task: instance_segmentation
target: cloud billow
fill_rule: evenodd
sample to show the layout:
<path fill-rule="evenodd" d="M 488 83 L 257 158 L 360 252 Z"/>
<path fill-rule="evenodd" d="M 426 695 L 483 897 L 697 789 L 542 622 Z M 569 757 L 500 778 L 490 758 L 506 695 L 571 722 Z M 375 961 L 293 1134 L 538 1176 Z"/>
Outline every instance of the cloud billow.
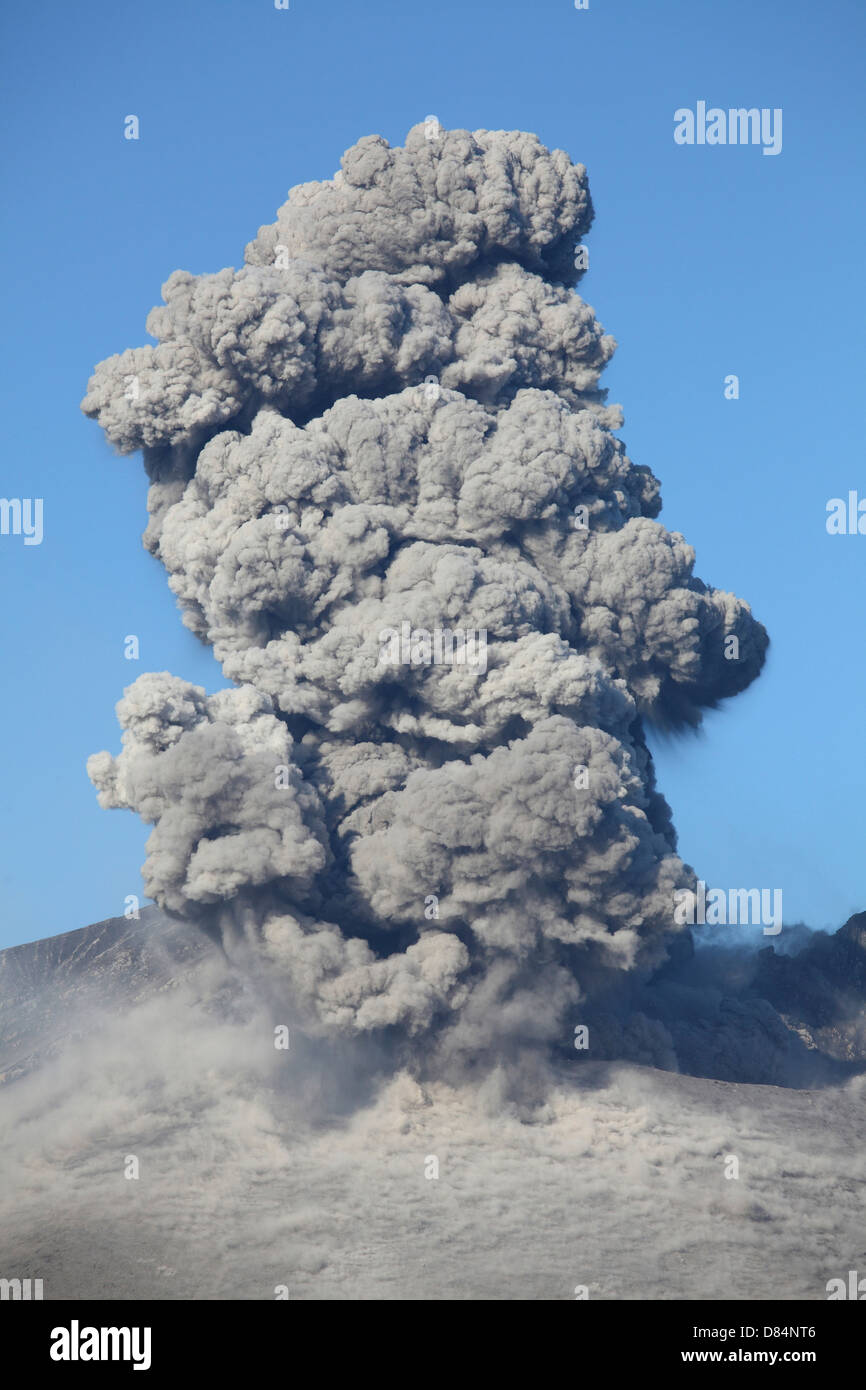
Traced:
<path fill-rule="evenodd" d="M 147 324 L 158 345 L 131 349 L 98 365 L 82 406 L 122 454 L 141 449 L 151 482 L 146 545 L 164 564 L 187 626 L 210 646 L 236 688 L 212 695 L 167 673 L 140 676 L 118 705 L 124 748 L 88 762 L 102 805 L 133 808 L 151 825 L 145 888 L 165 910 L 250 942 L 275 967 L 309 1028 L 353 1034 L 388 1030 L 419 1058 L 494 1064 L 567 1042 L 589 980 L 600 971 L 646 973 L 664 959 L 673 933 L 673 890 L 690 884 L 644 738 L 645 721 L 696 726 L 703 709 L 745 688 L 761 670 L 768 639 L 745 603 L 696 579 L 692 547 L 659 524 L 659 484 L 614 435 L 623 417 L 597 383 L 616 346 L 575 291 L 574 248 L 593 220 L 585 169 L 522 132 L 435 131 L 419 125 L 400 150 L 370 136 L 348 151 L 334 180 L 301 185 L 247 248 L 245 267 L 198 277 L 175 271 Z M 380 634 L 407 622 L 413 630 L 485 630 L 487 665 L 382 663 Z"/>

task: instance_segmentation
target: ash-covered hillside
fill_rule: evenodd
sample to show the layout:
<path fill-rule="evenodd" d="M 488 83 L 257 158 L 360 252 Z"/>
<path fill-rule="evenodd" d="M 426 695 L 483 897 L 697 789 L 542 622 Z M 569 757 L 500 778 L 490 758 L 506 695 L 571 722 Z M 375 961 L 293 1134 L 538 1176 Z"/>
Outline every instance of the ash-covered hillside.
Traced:
<path fill-rule="evenodd" d="M 155 907 L 142 909 L 139 919 L 115 917 L 77 930 L 0 951 L 0 1084 L 8 1083 L 47 1062 L 68 1044 L 71 1037 L 83 1035 L 94 1026 L 94 1019 L 108 1012 L 119 1014 L 188 978 L 200 961 L 215 949 L 207 936 L 183 923 L 171 921 Z"/>
<path fill-rule="evenodd" d="M 571 1299 L 580 1284 L 592 1299 L 825 1299 L 827 1282 L 866 1266 L 862 1218 L 866 1181 L 863 1134 L 866 1077 L 854 1075 L 821 1089 L 739 1084 L 598 1058 L 598 1051 L 554 1060 L 543 1103 L 530 1113 L 509 1103 L 507 1083 L 419 1082 L 389 1056 L 367 1053 L 360 1073 L 355 1039 L 349 1053 L 308 1043 L 276 996 L 239 976 L 237 965 L 199 931 L 148 911 L 137 924 L 119 919 L 0 953 L 0 1267 L 6 1274 L 43 1279 L 45 1299 L 115 1298 L 318 1299 Z M 813 940 L 798 962 L 765 956 L 755 973 L 774 975 L 779 1007 L 802 997 L 808 1009 L 860 942 L 853 930 Z M 724 1038 L 707 1025 L 705 1059 L 717 1066 Z M 289 1026 L 289 1047 L 274 1048 L 275 1028 Z"/>

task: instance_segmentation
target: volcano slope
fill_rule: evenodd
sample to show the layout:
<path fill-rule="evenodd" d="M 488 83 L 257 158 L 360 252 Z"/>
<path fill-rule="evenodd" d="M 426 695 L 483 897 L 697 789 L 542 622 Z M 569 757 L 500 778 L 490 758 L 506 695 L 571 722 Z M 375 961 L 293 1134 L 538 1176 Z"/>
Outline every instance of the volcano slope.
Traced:
<path fill-rule="evenodd" d="M 579 1286 L 598 1299 L 824 1299 L 827 1281 L 866 1267 L 863 1121 L 866 1081 L 861 1075 L 817 1090 L 738 1084 L 630 1063 L 573 1059 L 556 1062 L 545 1102 L 531 1114 L 517 1111 L 493 1076 L 478 1085 L 422 1084 L 383 1057 L 306 1041 L 257 981 L 247 981 L 208 937 L 149 908 L 137 923 L 118 919 L 0 954 L 0 1273 L 44 1279 L 44 1298 L 270 1299 L 287 1294 L 294 1299 L 573 1299 Z M 289 1047 L 278 1051 L 273 1030 L 289 1024 Z"/>

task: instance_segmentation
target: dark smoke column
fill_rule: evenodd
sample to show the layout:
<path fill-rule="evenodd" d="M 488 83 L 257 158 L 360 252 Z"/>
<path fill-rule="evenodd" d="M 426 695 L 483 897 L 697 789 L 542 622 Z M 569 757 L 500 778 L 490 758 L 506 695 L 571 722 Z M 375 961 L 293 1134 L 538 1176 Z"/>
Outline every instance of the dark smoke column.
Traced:
<path fill-rule="evenodd" d="M 102 805 L 133 808 L 151 825 L 145 887 L 164 909 L 221 930 L 229 947 L 246 937 L 278 972 L 308 1028 L 350 1033 L 382 1030 L 449 1068 L 506 1064 L 568 1041 L 584 982 L 602 970 L 647 970 L 662 959 L 673 927 L 673 890 L 693 883 L 679 857 L 667 806 L 655 789 L 643 721 L 698 724 L 702 708 L 744 688 L 761 669 L 768 638 L 743 602 L 694 578 L 692 548 L 658 524 L 659 485 L 612 434 L 622 420 L 597 383 L 615 345 L 573 289 L 575 248 L 593 219 L 585 169 L 523 132 L 443 131 L 432 118 L 409 132 L 404 150 L 368 136 L 347 152 L 333 181 L 300 185 L 247 249 L 244 268 L 205 276 L 173 273 L 146 325 L 159 345 L 128 350 L 97 367 L 83 405 L 122 454 L 141 449 L 151 482 L 146 546 L 164 563 L 187 625 L 210 645 L 236 688 L 213 695 L 166 673 L 141 676 L 118 704 L 124 751 L 89 759 Z M 485 633 L 463 657 L 449 662 L 442 633 Z"/>

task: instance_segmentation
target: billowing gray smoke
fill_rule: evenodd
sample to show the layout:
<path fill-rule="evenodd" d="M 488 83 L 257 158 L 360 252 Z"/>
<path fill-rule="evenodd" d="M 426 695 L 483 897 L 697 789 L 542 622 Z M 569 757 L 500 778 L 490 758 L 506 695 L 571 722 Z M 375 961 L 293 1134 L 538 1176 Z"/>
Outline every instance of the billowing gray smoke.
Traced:
<path fill-rule="evenodd" d="M 333 180 L 299 186 L 248 248 L 242 270 L 170 277 L 146 327 L 159 342 L 109 358 L 96 369 L 83 405 L 122 454 L 142 450 L 151 482 L 146 546 L 164 563 L 188 626 L 210 645 L 235 687 L 212 696 L 169 673 L 142 675 L 118 704 L 124 751 L 94 755 L 88 768 L 104 806 L 133 808 L 152 826 L 144 885 L 163 909 L 254 945 L 313 1031 L 380 1034 L 403 1051 L 454 1065 L 506 1059 L 569 1040 L 583 992 L 600 971 L 645 973 L 664 959 L 673 931 L 673 890 L 691 885 L 644 740 L 644 722 L 697 725 L 702 709 L 745 688 L 761 669 L 768 638 L 743 602 L 694 578 L 692 548 L 658 524 L 659 484 L 612 433 L 623 421 L 597 384 L 615 346 L 575 290 L 575 248 L 593 219 L 585 169 L 526 133 L 445 131 L 429 121 L 410 131 L 403 150 L 368 136 L 347 152 Z"/>

